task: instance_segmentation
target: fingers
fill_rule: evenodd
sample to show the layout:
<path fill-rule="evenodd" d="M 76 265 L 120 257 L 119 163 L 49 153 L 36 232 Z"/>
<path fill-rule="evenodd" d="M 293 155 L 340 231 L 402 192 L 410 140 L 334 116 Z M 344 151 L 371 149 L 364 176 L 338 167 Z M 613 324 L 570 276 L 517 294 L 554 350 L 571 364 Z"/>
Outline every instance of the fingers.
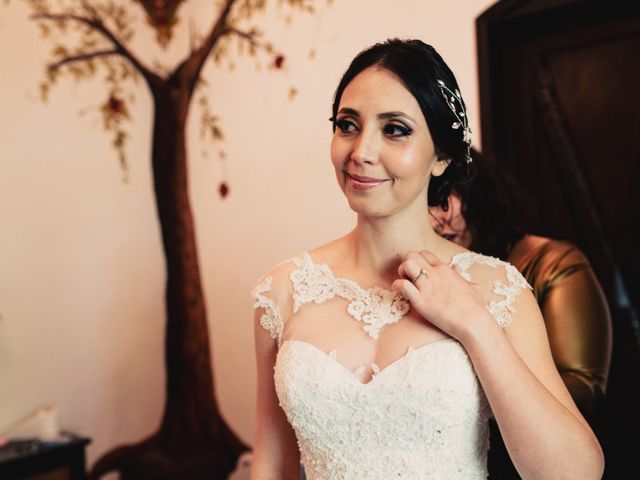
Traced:
<path fill-rule="evenodd" d="M 418 314 L 445 332 L 457 338 L 456 333 L 461 328 L 459 319 L 460 315 L 448 313 L 456 306 L 455 311 L 465 313 L 473 302 L 482 304 L 480 286 L 469 281 L 462 275 L 463 270 L 441 261 L 436 255 L 428 251 L 409 252 L 398 268 L 399 278 L 392 283 L 391 289 L 402 294 Z"/>
<path fill-rule="evenodd" d="M 431 269 L 442 264 L 438 257 L 432 253 L 427 251 L 418 252 L 410 252 L 403 263 L 399 267 L 398 272 L 401 277 L 407 278 L 412 281 L 414 281 L 419 277 L 428 277 Z"/>
<path fill-rule="evenodd" d="M 434 266 L 434 267 L 442 264 L 443 262 L 434 254 L 428 251 L 424 250 L 419 252 L 419 254 L 430 266 Z"/>
<path fill-rule="evenodd" d="M 423 269 L 430 267 L 435 267 L 443 264 L 443 262 L 434 254 L 428 251 L 424 250 L 419 252 L 409 252 L 406 257 L 406 260 L 412 260 L 419 264 Z"/>
<path fill-rule="evenodd" d="M 390 290 L 400 292 L 417 310 L 422 303 L 423 299 L 420 290 L 410 281 L 405 279 L 398 279 L 393 282 Z"/>
<path fill-rule="evenodd" d="M 448 278 L 447 274 L 441 274 L 443 267 L 447 267 L 446 270 L 450 272 L 453 271 L 459 274 L 459 269 L 455 266 L 448 265 L 441 261 L 438 256 L 429 251 L 424 250 L 419 252 L 409 252 L 403 262 L 399 265 L 398 270 L 399 277 L 406 279 L 413 283 L 420 291 L 424 291 L 427 286 L 428 279 L 435 279 L 439 278 L 443 279 Z"/>
<path fill-rule="evenodd" d="M 423 262 L 419 262 L 413 259 L 409 259 L 403 262 L 404 268 L 404 278 L 406 278 L 412 282 L 423 280 L 426 275 L 425 268 L 423 268 L 424 260 Z"/>
<path fill-rule="evenodd" d="M 410 278 L 407 272 L 406 273 L 405 262 L 401 262 L 397 270 L 399 278 L 405 278 L 410 280 Z"/>

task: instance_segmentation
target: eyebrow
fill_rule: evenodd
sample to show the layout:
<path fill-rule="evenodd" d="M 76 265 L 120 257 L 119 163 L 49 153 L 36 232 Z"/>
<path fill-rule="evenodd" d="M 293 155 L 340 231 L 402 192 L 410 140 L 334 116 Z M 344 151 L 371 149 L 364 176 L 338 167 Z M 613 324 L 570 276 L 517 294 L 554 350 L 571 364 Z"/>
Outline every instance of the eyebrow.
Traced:
<path fill-rule="evenodd" d="M 409 120 L 415 123 L 414 119 L 408 115 L 400 111 L 393 111 L 389 112 L 379 113 L 377 116 L 380 119 L 391 119 L 401 117 Z M 361 115 L 357 110 L 347 107 L 343 107 L 345 108 L 340 109 L 338 113 L 352 115 L 358 117 Z"/>

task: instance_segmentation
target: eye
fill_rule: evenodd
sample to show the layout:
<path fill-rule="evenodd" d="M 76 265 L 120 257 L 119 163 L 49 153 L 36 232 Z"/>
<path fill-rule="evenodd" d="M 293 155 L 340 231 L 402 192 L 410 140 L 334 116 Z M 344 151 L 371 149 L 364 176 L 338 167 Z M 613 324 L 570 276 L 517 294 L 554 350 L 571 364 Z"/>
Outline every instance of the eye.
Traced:
<path fill-rule="evenodd" d="M 341 119 L 336 120 L 335 124 L 338 129 L 343 133 L 352 133 L 359 130 L 358 129 L 358 128 L 354 122 L 350 120 L 345 118 L 341 118 Z"/>
<path fill-rule="evenodd" d="M 383 129 L 384 134 L 393 137 L 404 137 L 408 136 L 412 134 L 412 129 L 402 124 L 396 123 L 390 123 L 385 125 Z"/>

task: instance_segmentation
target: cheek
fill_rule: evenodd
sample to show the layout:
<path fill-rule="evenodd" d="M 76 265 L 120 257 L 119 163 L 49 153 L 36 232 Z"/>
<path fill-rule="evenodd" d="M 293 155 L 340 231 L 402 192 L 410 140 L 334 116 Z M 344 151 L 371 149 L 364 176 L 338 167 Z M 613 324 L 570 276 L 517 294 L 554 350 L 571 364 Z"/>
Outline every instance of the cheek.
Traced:
<path fill-rule="evenodd" d="M 344 146 L 340 140 L 335 136 L 333 136 L 330 146 L 330 153 L 331 161 L 333 165 L 336 170 L 342 170 L 344 164 L 345 150 Z"/>
<path fill-rule="evenodd" d="M 400 167 L 408 171 L 413 171 L 423 166 L 423 160 L 418 150 L 414 148 L 410 148 L 400 154 L 398 158 L 398 163 Z"/>
<path fill-rule="evenodd" d="M 394 173 L 397 177 L 412 177 L 421 182 L 426 180 L 428 168 L 428 153 L 425 152 L 423 148 L 409 148 L 403 151 L 395 152 Z"/>
<path fill-rule="evenodd" d="M 452 216 L 450 223 L 451 228 L 460 234 L 466 234 L 470 235 L 467 229 L 466 221 L 461 213 L 457 213 Z"/>
<path fill-rule="evenodd" d="M 466 248 L 470 248 L 471 247 L 472 239 L 471 232 L 467 230 L 462 237 L 463 246 Z"/>
<path fill-rule="evenodd" d="M 345 168 L 345 149 L 343 143 L 338 139 L 334 136 L 332 139 L 330 147 L 330 152 L 331 162 L 335 170 L 336 179 L 341 190 L 345 191 L 346 183 L 345 176 L 343 172 Z"/>

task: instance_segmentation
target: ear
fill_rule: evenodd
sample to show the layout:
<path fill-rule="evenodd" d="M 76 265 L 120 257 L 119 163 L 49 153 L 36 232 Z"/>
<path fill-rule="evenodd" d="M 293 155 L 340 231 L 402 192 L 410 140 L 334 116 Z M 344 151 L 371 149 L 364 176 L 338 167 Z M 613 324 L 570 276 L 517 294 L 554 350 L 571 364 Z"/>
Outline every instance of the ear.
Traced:
<path fill-rule="evenodd" d="M 432 167 L 431 174 L 436 177 L 442 175 L 451 162 L 452 158 L 438 158 Z"/>

